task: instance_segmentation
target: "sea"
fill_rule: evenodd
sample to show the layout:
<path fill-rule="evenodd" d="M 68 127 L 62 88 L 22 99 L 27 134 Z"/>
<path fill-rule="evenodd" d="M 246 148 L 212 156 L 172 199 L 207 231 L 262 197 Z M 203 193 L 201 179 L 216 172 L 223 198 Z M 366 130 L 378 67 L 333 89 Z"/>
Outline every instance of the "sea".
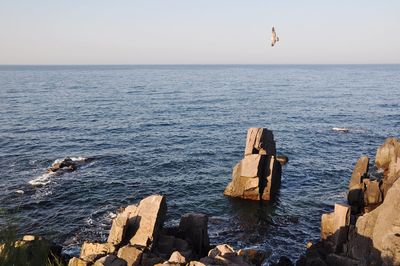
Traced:
<path fill-rule="evenodd" d="M 352 170 L 358 158 L 364 154 L 370 157 L 372 167 L 376 150 L 388 136 L 400 137 L 400 65 L 112 65 L 58 66 L 0 66 L 0 198 L 1 222 L 3 226 L 11 221 L 18 226 L 18 235 L 31 234 L 44 236 L 63 246 L 66 253 L 75 254 L 84 240 L 105 241 L 112 221 L 119 207 L 137 203 L 145 197 L 154 194 L 166 195 L 168 209 L 165 226 L 178 226 L 181 215 L 190 212 L 206 213 L 209 218 L 208 230 L 212 244 L 228 243 L 236 249 L 255 248 L 265 251 L 267 255 L 266 265 L 284 255 L 294 262 L 306 249 L 306 242 L 319 240 L 321 214 L 332 211 L 334 203 L 345 202 L 347 189 Z M 243 157 L 248 127 L 263 127 L 273 130 L 278 154 L 289 156 L 289 162 L 283 167 L 282 182 L 278 195 L 272 201 L 256 202 L 229 198 L 222 194 L 230 180 L 233 167 Z M 47 170 L 52 164 L 68 157 L 79 163 L 76 171 L 50 175 Z M 332 128 L 347 128 L 348 132 L 337 131 Z"/>

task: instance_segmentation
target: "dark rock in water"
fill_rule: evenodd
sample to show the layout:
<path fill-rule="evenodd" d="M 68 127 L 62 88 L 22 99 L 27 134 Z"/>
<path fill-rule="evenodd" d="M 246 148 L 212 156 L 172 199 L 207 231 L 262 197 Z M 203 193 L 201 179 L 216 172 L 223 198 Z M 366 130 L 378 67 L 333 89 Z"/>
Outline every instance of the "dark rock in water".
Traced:
<path fill-rule="evenodd" d="M 287 162 L 288 164 L 289 158 L 287 156 L 283 155 L 278 155 L 277 154 L 276 159 L 282 166 L 286 164 Z"/>
<path fill-rule="evenodd" d="M 294 265 L 290 259 L 284 256 L 283 257 L 282 255 L 277 263 L 271 263 L 271 266 L 292 266 Z"/>
<path fill-rule="evenodd" d="M 252 265 L 261 266 L 266 257 L 266 253 L 265 252 L 261 250 L 251 249 L 242 249 L 237 252 L 239 256 L 242 256 L 244 260 L 248 263 Z"/>

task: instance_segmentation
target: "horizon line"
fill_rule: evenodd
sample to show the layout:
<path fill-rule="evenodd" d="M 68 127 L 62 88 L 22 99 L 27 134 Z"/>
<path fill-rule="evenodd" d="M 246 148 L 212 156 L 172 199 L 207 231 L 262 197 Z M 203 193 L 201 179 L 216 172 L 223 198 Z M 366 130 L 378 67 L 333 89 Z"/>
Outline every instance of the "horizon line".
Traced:
<path fill-rule="evenodd" d="M 125 63 L 119 64 L 61 64 L 55 63 L 57 64 L 0 64 L 0 66 L 250 66 L 254 65 L 265 66 L 278 66 L 313 65 L 317 66 L 319 65 L 323 66 L 334 65 L 390 65 L 400 65 L 400 63 L 284 63 L 286 64 L 278 63 L 219 63 L 153 63 L 149 64 L 145 63 L 141 63 L 137 64 L 133 63 L 123 64 Z"/>

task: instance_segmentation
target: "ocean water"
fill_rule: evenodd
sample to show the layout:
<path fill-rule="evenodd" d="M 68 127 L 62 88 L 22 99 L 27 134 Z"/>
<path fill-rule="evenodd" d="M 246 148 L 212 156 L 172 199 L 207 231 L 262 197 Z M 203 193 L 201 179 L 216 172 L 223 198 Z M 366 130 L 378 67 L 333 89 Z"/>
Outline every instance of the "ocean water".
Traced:
<path fill-rule="evenodd" d="M 101 241 L 106 239 L 112 216 L 120 206 L 135 203 L 146 196 L 156 193 L 166 195 L 168 207 L 167 225 L 177 224 L 181 215 L 187 212 L 201 212 L 209 215 L 209 232 L 212 244 L 227 243 L 237 248 L 256 247 L 266 251 L 270 260 L 275 260 L 283 254 L 294 260 L 305 250 L 306 241 L 319 239 L 320 214 L 332 210 L 333 203 L 345 201 L 347 185 L 355 162 L 362 155 L 374 156 L 377 147 L 389 136 L 400 137 L 400 65 L 299 65 L 265 66 L 261 65 L 181 66 L 0 66 L 0 208 L 9 211 L 19 224 L 19 233 L 43 235 L 72 250 L 87 239 Z M 232 168 L 243 156 L 247 127 L 266 127 L 274 131 L 278 153 L 289 156 L 289 163 L 283 167 L 282 184 L 276 200 L 262 203 L 231 199 L 221 194 L 231 179 Z M 44 174 L 52 162 L 71 156 L 76 160 L 89 159 L 74 172 L 57 175 Z M 347 127 L 348 133 L 333 132 L 332 127 Z"/>

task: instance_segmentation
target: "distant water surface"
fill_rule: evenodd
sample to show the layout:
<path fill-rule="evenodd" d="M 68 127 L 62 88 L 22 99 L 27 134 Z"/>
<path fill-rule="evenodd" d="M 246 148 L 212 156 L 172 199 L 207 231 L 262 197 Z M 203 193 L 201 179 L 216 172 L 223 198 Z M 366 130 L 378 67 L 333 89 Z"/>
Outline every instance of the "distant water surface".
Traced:
<path fill-rule="evenodd" d="M 181 215 L 187 212 L 202 212 L 210 215 L 209 230 L 212 243 L 228 243 L 237 248 L 254 247 L 266 250 L 271 260 L 276 260 L 283 254 L 294 260 L 305 250 L 305 242 L 319 239 L 320 214 L 332 210 L 333 203 L 344 201 L 351 170 L 360 155 L 374 156 L 377 147 L 389 136 L 400 137 L 400 65 L 286 65 L 278 66 L 246 65 L 194 66 L 0 66 L 0 208 L 14 212 L 22 234 L 29 233 L 46 236 L 72 250 L 86 239 L 101 241 L 106 239 L 112 215 L 118 207 L 137 202 L 144 197 L 156 193 L 166 195 L 168 207 L 167 225 L 177 224 Z M 231 179 L 232 168 L 243 156 L 247 127 L 266 127 L 274 131 L 278 152 L 287 155 L 290 161 L 283 169 L 283 178 L 279 196 L 275 201 L 261 203 L 230 199 L 223 196 L 223 190 Z M 43 175 L 53 162 L 68 156 L 91 158 L 89 162 L 79 167 L 77 171 L 60 175 Z M 332 127 L 344 127 L 350 129 L 348 133 L 333 132 Z M 23 189 L 24 195 L 15 192 Z"/>

